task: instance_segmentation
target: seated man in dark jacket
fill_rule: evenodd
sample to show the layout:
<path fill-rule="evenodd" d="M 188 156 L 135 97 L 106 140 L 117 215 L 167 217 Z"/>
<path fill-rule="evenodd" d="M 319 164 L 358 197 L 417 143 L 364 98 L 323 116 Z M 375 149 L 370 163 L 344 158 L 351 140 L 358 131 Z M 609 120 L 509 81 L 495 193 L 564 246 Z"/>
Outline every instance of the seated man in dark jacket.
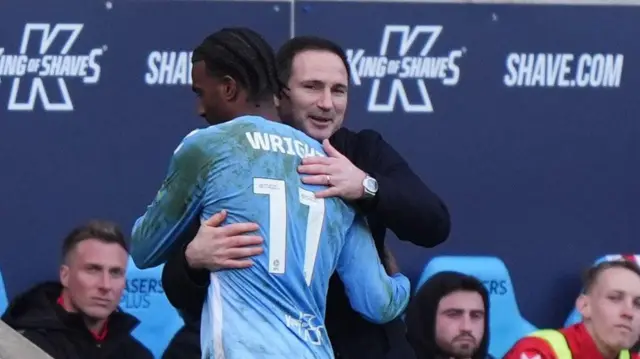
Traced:
<path fill-rule="evenodd" d="M 55 359 L 151 359 L 152 355 L 149 350 L 131 336 L 131 331 L 140 323 L 135 317 L 119 311 L 117 307 L 125 286 L 125 277 L 128 254 L 123 234 L 116 225 L 106 222 L 94 221 L 73 230 L 66 238 L 63 245 L 63 263 L 60 268 L 60 283 L 53 282 L 38 285 L 13 300 L 1 319 Z"/>
<path fill-rule="evenodd" d="M 485 287 L 477 278 L 457 272 L 440 272 L 429 279 L 419 288 L 406 312 L 407 338 L 415 352 L 416 359 L 447 359 L 451 358 L 478 359 L 491 359 L 488 353 L 489 347 L 489 295 Z"/>

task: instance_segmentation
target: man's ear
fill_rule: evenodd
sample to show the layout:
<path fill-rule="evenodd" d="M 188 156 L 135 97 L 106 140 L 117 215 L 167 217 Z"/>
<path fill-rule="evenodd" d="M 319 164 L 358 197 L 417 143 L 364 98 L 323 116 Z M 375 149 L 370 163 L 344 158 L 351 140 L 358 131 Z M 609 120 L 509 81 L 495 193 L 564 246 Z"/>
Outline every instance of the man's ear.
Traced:
<path fill-rule="evenodd" d="M 587 319 L 591 317 L 591 299 L 588 295 L 584 294 L 581 294 L 576 300 L 576 307 L 578 311 L 582 316 L 583 318 Z"/>
<path fill-rule="evenodd" d="M 60 266 L 59 274 L 60 280 L 60 281 L 63 287 L 66 288 L 68 287 L 69 275 L 69 267 L 65 264 L 64 264 Z"/>
<path fill-rule="evenodd" d="M 239 91 L 236 80 L 230 76 L 226 75 L 221 79 L 221 94 L 224 99 L 229 102 L 232 102 L 236 100 L 239 94 Z"/>

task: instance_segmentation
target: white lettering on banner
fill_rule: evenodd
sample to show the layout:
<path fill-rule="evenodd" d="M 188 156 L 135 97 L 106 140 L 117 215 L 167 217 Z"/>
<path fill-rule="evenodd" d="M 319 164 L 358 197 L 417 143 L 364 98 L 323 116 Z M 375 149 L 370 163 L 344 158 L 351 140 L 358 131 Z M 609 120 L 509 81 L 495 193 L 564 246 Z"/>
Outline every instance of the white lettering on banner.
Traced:
<path fill-rule="evenodd" d="M 53 25 L 45 23 L 27 23 L 24 29 L 18 54 L 7 54 L 5 48 L 0 48 L 0 81 L 7 77 L 13 77 L 7 109 L 11 111 L 33 111 L 38 97 L 45 111 L 73 111 L 74 107 L 65 78 L 81 78 L 84 84 L 97 84 L 101 74 L 101 67 L 97 59 L 107 50 L 107 46 L 91 49 L 87 55 L 73 55 L 69 53 L 83 30 L 85 24 L 73 23 L 61 23 Z M 45 84 L 44 78 L 48 77 L 55 78 L 60 92 L 61 102 L 52 102 L 49 95 L 50 91 Z M 34 76 L 30 85 L 26 102 L 19 102 L 18 95 L 22 86 L 26 87 L 22 81 L 28 75 Z M 37 57 L 30 57 L 27 53 L 33 40 L 37 33 L 41 34 Z M 58 54 L 50 54 L 52 44 L 61 44 L 60 39 L 65 40 Z"/>
<path fill-rule="evenodd" d="M 387 25 L 384 29 L 380 47 L 379 56 L 365 56 L 365 49 L 346 49 L 347 55 L 353 82 L 357 86 L 362 86 L 362 79 L 368 78 L 373 79 L 368 105 L 368 112 L 394 112 L 398 99 L 403 110 L 408 113 L 430 113 L 435 110 L 426 85 L 426 80 L 440 80 L 444 86 L 454 86 L 458 84 L 460 77 L 460 69 L 456 61 L 466 52 L 465 48 L 452 50 L 445 56 L 434 57 L 430 55 L 433 47 L 441 34 L 443 27 L 436 25 L 421 25 L 417 26 L 399 25 Z M 387 77 L 391 77 L 390 90 L 386 101 L 379 102 L 379 94 L 382 82 Z M 411 101 L 407 93 L 407 87 L 410 83 L 415 84 L 419 94 L 419 101 Z M 390 43 L 394 36 L 399 36 L 399 46 L 396 54 L 392 53 L 394 47 Z M 408 55 L 410 51 L 417 52 L 414 56 Z"/>
<path fill-rule="evenodd" d="M 147 58 L 147 71 L 144 77 L 147 85 L 192 85 L 191 72 L 193 66 L 191 61 L 192 57 L 192 52 L 182 51 L 152 51 Z"/>
<path fill-rule="evenodd" d="M 507 56 L 506 63 L 507 72 L 503 79 L 505 85 L 509 87 L 566 87 L 615 88 L 620 87 L 623 69 L 624 55 L 620 54 L 606 54 L 598 53 L 594 54 L 586 53 L 576 56 L 570 53 L 551 54 L 543 53 L 511 53 Z"/>

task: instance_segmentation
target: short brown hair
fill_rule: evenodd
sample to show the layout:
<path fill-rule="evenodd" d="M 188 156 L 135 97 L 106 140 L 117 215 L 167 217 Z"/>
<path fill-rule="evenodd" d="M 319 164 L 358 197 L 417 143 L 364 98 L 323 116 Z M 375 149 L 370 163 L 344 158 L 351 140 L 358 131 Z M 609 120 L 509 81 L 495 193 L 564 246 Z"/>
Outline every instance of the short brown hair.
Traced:
<path fill-rule="evenodd" d="M 588 269 L 585 273 L 583 281 L 583 291 L 586 295 L 592 290 L 600 275 L 605 271 L 612 268 L 617 268 L 626 269 L 634 273 L 640 277 L 640 266 L 636 263 L 632 261 L 624 259 L 624 260 L 607 261 L 599 263 L 599 264 Z"/>
<path fill-rule="evenodd" d="M 128 247 L 123 233 L 119 226 L 113 222 L 102 220 L 92 220 L 82 225 L 75 228 L 68 234 L 64 240 L 62 248 L 62 256 L 63 261 L 71 251 L 82 241 L 90 239 L 96 239 L 106 243 L 114 243 L 119 245 L 128 252 Z"/>
<path fill-rule="evenodd" d="M 351 76 L 351 70 L 345 50 L 338 44 L 328 39 L 315 36 L 297 36 L 285 42 L 279 49 L 276 55 L 276 61 L 278 68 L 278 72 L 281 82 L 287 84 L 292 74 L 293 59 L 302 52 L 316 50 L 329 52 L 335 54 L 342 60 L 349 79 Z"/>

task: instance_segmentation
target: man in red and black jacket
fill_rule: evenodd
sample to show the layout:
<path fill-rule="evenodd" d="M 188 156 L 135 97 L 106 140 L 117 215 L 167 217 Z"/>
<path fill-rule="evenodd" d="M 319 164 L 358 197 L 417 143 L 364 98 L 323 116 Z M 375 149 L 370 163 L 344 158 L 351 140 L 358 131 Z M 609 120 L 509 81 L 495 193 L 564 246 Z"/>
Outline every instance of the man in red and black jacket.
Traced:
<path fill-rule="evenodd" d="M 612 262 L 603 262 L 588 271 L 585 279 L 584 292 L 577 300 L 577 307 L 583 318 L 582 322 L 560 330 L 544 330 L 538 331 L 520 340 L 506 355 L 503 359 L 582 359 L 640 359 L 640 355 L 630 350 L 640 338 L 640 269 L 637 264 L 629 261 L 614 261 Z"/>
<path fill-rule="evenodd" d="M 130 335 L 140 322 L 134 317 L 117 309 L 125 286 L 125 275 L 128 256 L 123 234 L 115 225 L 108 222 L 95 221 L 73 230 L 67 237 L 63 246 L 63 263 L 60 268 L 60 282 L 43 283 L 16 297 L 11 303 L 2 318 L 5 323 L 21 334 L 55 359 L 149 359 L 153 357 L 150 351 Z"/>

